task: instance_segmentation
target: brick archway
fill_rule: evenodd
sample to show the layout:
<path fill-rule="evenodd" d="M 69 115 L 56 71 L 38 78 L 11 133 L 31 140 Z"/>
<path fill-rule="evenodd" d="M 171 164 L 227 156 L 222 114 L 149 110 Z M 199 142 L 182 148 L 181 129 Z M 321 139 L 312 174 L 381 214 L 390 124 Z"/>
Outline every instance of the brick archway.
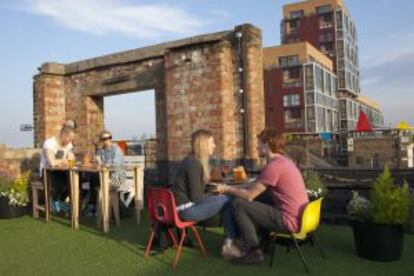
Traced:
<path fill-rule="evenodd" d="M 174 164 L 180 160 L 190 151 L 190 133 L 200 128 L 210 129 L 215 134 L 218 154 L 225 160 L 238 163 L 243 160 L 250 164 L 257 164 L 258 158 L 255 148 L 257 134 L 264 126 L 264 114 L 261 31 L 252 25 L 246 24 L 236 27 L 232 30 L 192 37 L 185 39 L 80 61 L 68 64 L 44 63 L 39 69 L 39 73 L 34 78 L 34 145 L 39 148 L 46 138 L 57 134 L 63 122 L 68 119 L 75 119 L 78 124 L 78 134 L 75 143 L 76 151 L 81 152 L 90 149 L 92 139 L 103 127 L 103 97 L 107 96 L 151 89 L 155 90 L 156 114 L 157 160 L 159 167 L 159 174 L 166 175 L 174 173 Z"/>

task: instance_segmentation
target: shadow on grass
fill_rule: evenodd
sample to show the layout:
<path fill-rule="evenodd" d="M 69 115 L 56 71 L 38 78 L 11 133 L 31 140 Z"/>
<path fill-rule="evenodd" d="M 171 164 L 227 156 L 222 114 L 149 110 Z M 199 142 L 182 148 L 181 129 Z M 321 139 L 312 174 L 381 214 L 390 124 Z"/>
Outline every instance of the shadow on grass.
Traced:
<path fill-rule="evenodd" d="M 141 258 L 145 258 L 144 254 L 151 230 L 147 210 L 143 210 L 141 214 L 141 222 L 138 226 L 132 216 L 121 219 L 121 225 L 117 227 L 114 220 L 111 220 L 109 231 L 105 233 L 100 229 L 97 228 L 96 221 L 96 217 L 80 217 L 80 226 L 78 231 L 84 231 L 105 239 L 110 239 L 117 242 L 121 246 Z M 222 228 L 208 228 L 206 229 L 198 228 L 199 232 L 207 250 L 208 256 L 213 256 L 221 259 L 220 250 L 223 239 Z M 174 257 L 175 251 L 172 246 L 165 250 L 158 250 L 153 246 L 149 259 L 153 259 L 160 263 L 164 264 L 168 267 L 171 266 Z M 69 218 L 52 217 L 52 223 L 57 223 L 69 228 L 71 227 Z M 190 248 L 186 247 L 185 251 L 193 251 L 201 255 L 201 252 L 198 245 L 194 242 L 194 246 Z M 191 230 L 189 232 L 190 240 L 195 241 L 195 237 Z M 187 255 L 184 251 L 181 255 Z"/>

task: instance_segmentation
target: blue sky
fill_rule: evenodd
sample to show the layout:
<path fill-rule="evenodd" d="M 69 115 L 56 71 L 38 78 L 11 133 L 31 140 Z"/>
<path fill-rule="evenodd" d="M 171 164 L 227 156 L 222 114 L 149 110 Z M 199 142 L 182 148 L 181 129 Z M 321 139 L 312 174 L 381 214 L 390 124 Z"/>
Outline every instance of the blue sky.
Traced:
<path fill-rule="evenodd" d="M 282 14 L 282 6 L 293 1 L 260 0 L 262 1 L 220 0 L 141 1 L 132 0 L 0 0 L 0 59 L 1 63 L 0 74 L 0 142 L 12 146 L 31 146 L 33 133 L 19 131 L 20 124 L 32 122 L 32 78 L 37 72 L 37 68 L 44 62 L 52 62 L 68 63 L 84 59 L 150 45 L 200 34 L 230 29 L 242 23 L 251 23 L 261 28 L 263 33 L 263 46 L 279 45 L 279 25 Z M 393 125 L 400 120 L 405 120 L 414 125 L 414 24 L 411 19 L 414 8 L 414 0 L 344 0 L 357 26 L 359 41 L 359 50 L 362 92 L 380 103 L 385 115 L 386 122 Z M 115 137 L 121 138 L 140 137 L 143 133 L 152 134 L 155 128 L 154 113 L 154 92 L 145 92 L 105 98 L 106 126 L 114 132 Z"/>

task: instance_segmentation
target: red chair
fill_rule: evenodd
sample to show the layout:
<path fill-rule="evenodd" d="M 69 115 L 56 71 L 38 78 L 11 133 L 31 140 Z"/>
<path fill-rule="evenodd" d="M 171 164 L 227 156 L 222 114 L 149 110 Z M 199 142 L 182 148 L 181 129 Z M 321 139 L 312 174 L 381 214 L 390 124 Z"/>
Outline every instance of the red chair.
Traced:
<path fill-rule="evenodd" d="M 176 210 L 176 203 L 173 194 L 169 189 L 161 188 L 149 188 L 148 193 L 148 208 L 150 216 L 150 220 L 152 221 L 152 229 L 145 253 L 145 257 L 147 257 L 151 248 L 155 233 L 160 225 L 162 224 L 167 226 L 169 236 L 173 242 L 175 250 L 177 251 L 172 265 L 174 270 L 180 257 L 182 251 L 183 243 L 187 235 L 186 232 L 186 228 L 191 228 L 195 235 L 203 255 L 206 255 L 206 251 L 202 240 L 199 233 L 195 227 L 196 222 L 188 221 L 181 221 Z M 175 227 L 181 230 L 182 234 L 178 244 L 171 227 Z"/>

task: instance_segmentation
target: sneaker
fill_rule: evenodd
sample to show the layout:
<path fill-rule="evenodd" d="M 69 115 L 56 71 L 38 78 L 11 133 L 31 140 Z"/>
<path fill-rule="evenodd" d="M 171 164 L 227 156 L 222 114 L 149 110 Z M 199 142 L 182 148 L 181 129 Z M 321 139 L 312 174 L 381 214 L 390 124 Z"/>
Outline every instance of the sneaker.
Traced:
<path fill-rule="evenodd" d="M 262 250 L 260 249 L 254 249 L 252 250 L 251 250 L 245 255 L 243 257 L 232 260 L 232 263 L 236 265 L 243 265 L 262 264 L 264 261 L 264 255 Z"/>
<path fill-rule="evenodd" d="M 50 204 L 51 212 L 51 213 L 56 214 L 60 213 L 61 209 L 60 208 L 59 201 L 53 200 L 52 199 Z"/>
<path fill-rule="evenodd" d="M 230 242 L 232 243 L 225 243 L 222 247 L 221 254 L 224 259 L 229 260 L 240 258 L 244 255 L 242 251 L 233 243 L 235 242 Z"/>
<path fill-rule="evenodd" d="M 68 204 L 66 202 L 60 201 L 58 203 L 59 207 L 62 212 L 68 213 L 70 212 L 70 208 Z"/>

